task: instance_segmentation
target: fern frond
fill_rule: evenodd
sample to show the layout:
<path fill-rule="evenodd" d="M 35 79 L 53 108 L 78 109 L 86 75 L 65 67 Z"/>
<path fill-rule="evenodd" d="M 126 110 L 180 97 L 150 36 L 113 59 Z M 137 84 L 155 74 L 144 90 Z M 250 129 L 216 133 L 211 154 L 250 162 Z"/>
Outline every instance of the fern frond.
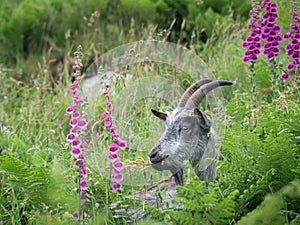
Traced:
<path fill-rule="evenodd" d="M 6 182 L 11 182 L 15 186 L 16 190 L 21 190 L 25 197 L 29 199 L 33 204 L 41 203 L 42 199 L 44 198 L 46 193 L 45 186 L 48 182 L 48 179 L 46 169 L 42 167 L 30 167 L 26 164 L 17 158 L 7 154 L 0 158 L 0 170 Z"/>

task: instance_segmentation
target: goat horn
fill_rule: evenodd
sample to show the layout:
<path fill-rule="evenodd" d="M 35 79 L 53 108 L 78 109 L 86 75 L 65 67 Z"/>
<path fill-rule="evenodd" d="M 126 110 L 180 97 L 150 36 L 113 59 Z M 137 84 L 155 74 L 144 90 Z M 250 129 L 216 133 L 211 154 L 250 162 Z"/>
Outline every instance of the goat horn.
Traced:
<path fill-rule="evenodd" d="M 202 100 L 206 95 L 208 92 L 220 86 L 230 85 L 234 84 L 232 82 L 224 80 L 218 80 L 209 83 L 202 87 L 192 94 L 192 95 L 187 102 L 185 106 L 185 107 L 190 108 L 198 107 L 198 106 Z"/>
<path fill-rule="evenodd" d="M 203 80 L 199 80 L 190 86 L 184 93 L 181 98 L 179 102 L 178 107 L 184 107 L 189 99 L 197 89 L 198 89 L 203 85 L 212 81 L 213 80 L 204 79 Z"/>

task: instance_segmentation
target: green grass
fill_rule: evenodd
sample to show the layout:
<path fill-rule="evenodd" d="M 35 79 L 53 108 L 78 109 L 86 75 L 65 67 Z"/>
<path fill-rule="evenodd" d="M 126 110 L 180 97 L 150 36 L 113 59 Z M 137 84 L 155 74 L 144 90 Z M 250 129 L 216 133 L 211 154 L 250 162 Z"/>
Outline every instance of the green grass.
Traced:
<path fill-rule="evenodd" d="M 299 192 L 300 166 L 299 155 L 300 126 L 299 91 L 295 81 L 280 81 L 280 72 L 262 58 L 255 66 L 257 97 L 254 105 L 248 65 L 242 63 L 243 50 L 241 44 L 248 32 L 244 24 L 225 17 L 223 23 L 215 27 L 212 35 L 205 44 L 199 41 L 193 47 L 206 63 L 210 72 L 218 79 L 226 79 L 236 82 L 232 88 L 223 88 L 224 102 L 227 106 L 226 119 L 221 125 L 227 128 L 221 146 L 221 158 L 216 162 L 219 169 L 217 181 L 207 186 L 197 179 L 193 173 L 185 174 L 191 179 L 190 183 L 177 189 L 179 195 L 174 199 L 185 206 L 185 210 L 160 210 L 146 205 L 147 218 L 135 222 L 139 224 L 189 224 L 191 218 L 196 224 L 297 224 L 300 218 L 299 213 L 300 197 Z M 76 41 L 68 40 L 68 45 L 61 51 L 65 56 L 64 63 L 58 64 L 59 82 L 55 82 L 49 71 L 49 61 L 53 56 L 50 49 L 43 49 L 44 54 L 29 54 L 27 58 L 22 58 L 14 67 L 9 64 L 0 64 L 0 224 L 75 224 L 72 214 L 78 206 L 77 191 L 77 172 L 70 154 L 71 148 L 65 137 L 69 131 L 69 116 L 64 113 L 71 101 L 69 68 L 75 46 L 81 41 L 84 51 L 84 59 L 86 63 L 92 51 L 98 58 L 105 49 L 95 35 L 87 28 L 84 34 Z M 82 224 L 126 224 L 127 218 L 114 218 L 114 211 L 109 210 L 109 204 L 118 203 L 117 207 L 122 208 L 126 205 L 138 208 L 142 207 L 142 201 L 124 198 L 140 188 L 152 185 L 168 175 L 159 176 L 147 166 L 147 154 L 162 132 L 162 125 L 151 115 L 150 108 L 169 111 L 176 105 L 177 93 L 186 88 L 193 79 L 184 71 L 174 72 L 171 65 L 161 65 L 158 69 L 155 64 L 136 64 L 123 73 L 134 74 L 131 84 L 143 80 L 149 82 L 154 78 L 169 79 L 171 84 L 178 75 L 183 78 L 168 100 L 149 97 L 138 99 L 129 97 L 135 91 L 143 92 L 133 85 L 126 85 L 122 82 L 116 82 L 116 88 L 111 100 L 114 105 L 113 114 L 117 125 L 122 131 L 121 136 L 129 140 L 129 148 L 120 154 L 122 160 L 132 165 L 130 175 L 125 177 L 123 191 L 114 193 L 107 189 L 108 170 L 101 164 L 104 156 L 94 157 L 92 151 L 87 166 L 91 172 L 88 187 L 89 201 L 84 204 L 84 209 L 87 214 Z M 116 26 L 109 27 L 112 35 L 107 43 L 111 46 L 154 36 L 154 25 L 147 25 L 138 35 L 133 24 L 129 31 Z M 103 101 L 99 98 L 95 106 L 96 111 L 88 117 L 95 126 L 89 137 L 93 140 L 93 150 L 105 152 L 109 143 L 108 135 L 98 118 L 104 109 Z M 284 55 L 280 55 L 276 60 L 277 65 L 284 65 L 288 62 Z M 164 88 L 155 82 L 157 92 Z M 278 85 L 274 88 L 274 77 Z M 165 78 L 165 74 L 173 76 Z"/>

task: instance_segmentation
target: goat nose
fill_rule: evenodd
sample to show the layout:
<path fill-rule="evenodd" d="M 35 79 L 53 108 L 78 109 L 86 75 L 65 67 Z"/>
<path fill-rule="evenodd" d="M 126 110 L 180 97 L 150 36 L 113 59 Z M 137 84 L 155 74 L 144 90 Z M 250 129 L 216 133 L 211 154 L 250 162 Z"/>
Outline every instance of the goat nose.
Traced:
<path fill-rule="evenodd" d="M 157 157 L 158 155 L 158 149 L 157 148 L 153 148 L 150 152 L 149 155 L 150 161 L 151 161 Z"/>
<path fill-rule="evenodd" d="M 149 155 L 150 160 L 151 159 L 156 157 L 158 153 L 156 152 L 158 151 L 154 151 L 152 150 Z"/>

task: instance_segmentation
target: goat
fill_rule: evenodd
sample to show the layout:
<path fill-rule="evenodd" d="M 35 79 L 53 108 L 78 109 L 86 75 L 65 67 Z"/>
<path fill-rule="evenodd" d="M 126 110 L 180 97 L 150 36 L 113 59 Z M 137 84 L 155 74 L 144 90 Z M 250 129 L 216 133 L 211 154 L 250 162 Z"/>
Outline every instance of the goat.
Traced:
<path fill-rule="evenodd" d="M 209 159 L 218 159 L 220 154 L 219 149 L 216 148 L 214 144 L 216 133 L 212 126 L 211 120 L 209 116 L 200 111 L 197 107 L 208 92 L 220 86 L 231 85 L 234 83 L 224 80 L 219 80 L 213 81 L 206 79 L 195 82 L 187 89 L 182 96 L 177 107 L 170 113 L 166 113 L 151 109 L 152 113 L 164 122 L 165 129 L 162 135 L 155 145 L 151 150 L 149 154 L 149 160 L 152 167 L 157 170 L 170 170 L 175 179 L 176 185 L 183 185 L 183 164 L 184 160 L 189 160 L 193 168 L 196 175 L 202 180 L 207 180 L 214 181 L 216 178 L 217 169 L 215 164 Z"/>

